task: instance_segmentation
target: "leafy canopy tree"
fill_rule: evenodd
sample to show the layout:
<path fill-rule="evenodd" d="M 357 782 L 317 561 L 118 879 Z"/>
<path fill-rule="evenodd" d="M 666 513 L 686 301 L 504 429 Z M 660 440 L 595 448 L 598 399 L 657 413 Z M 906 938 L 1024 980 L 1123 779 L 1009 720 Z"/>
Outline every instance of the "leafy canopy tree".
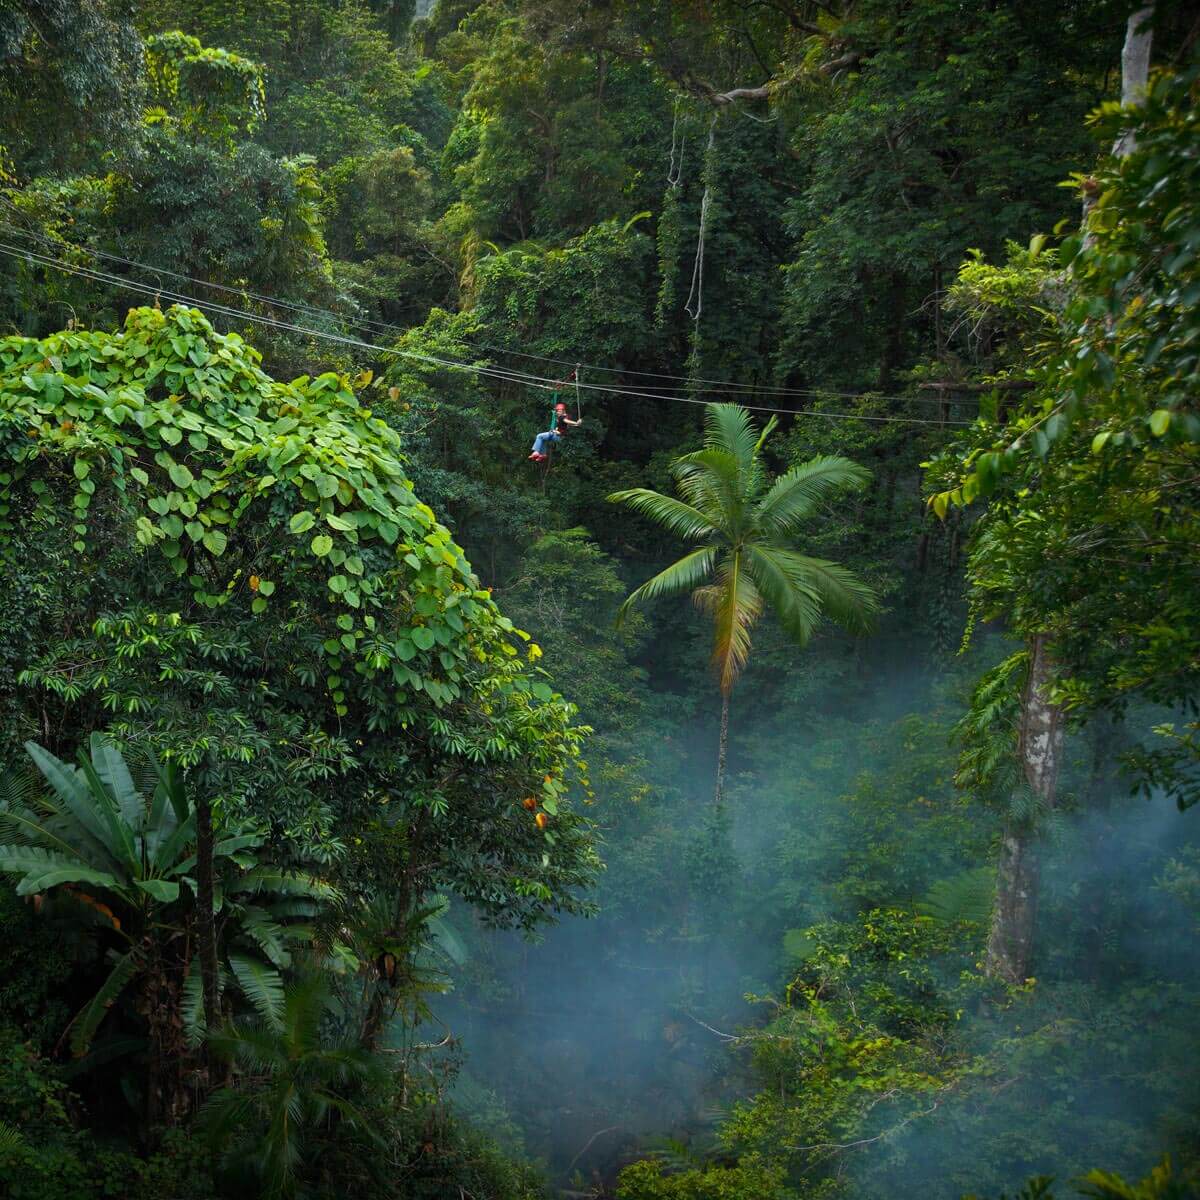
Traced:
<path fill-rule="evenodd" d="M 19 674 L 5 679 L 4 754 L 35 734 L 54 751 L 73 749 L 81 732 L 99 729 L 180 764 L 223 812 L 267 825 L 283 862 L 334 861 L 352 892 L 388 880 L 407 909 L 442 890 L 468 898 L 495 924 L 531 926 L 558 909 L 576 909 L 595 865 L 584 820 L 564 801 L 582 740 L 568 706 L 520 651 L 521 641 L 431 510 L 416 499 L 404 472 L 396 433 L 359 405 L 346 378 L 331 374 L 282 384 L 261 371 L 256 353 L 235 335 L 218 335 L 198 312 L 134 309 L 121 333 L 65 333 L 41 341 L 13 338 L 0 343 L 0 553 L 4 560 L 3 613 Z M 520 800 L 538 795 L 548 819 L 537 826 Z"/>
<path fill-rule="evenodd" d="M 799 531 L 825 500 L 842 490 L 865 487 L 870 475 L 862 468 L 841 457 L 819 457 L 793 467 L 772 482 L 762 459 L 762 447 L 776 425 L 773 417 L 758 434 L 747 410 L 735 404 L 708 405 L 704 449 L 677 458 L 672 467 L 680 499 L 639 487 L 614 493 L 608 499 L 632 507 L 687 541 L 703 543 L 631 593 L 621 608 L 686 591 L 714 623 L 713 663 L 719 679 L 722 702 L 715 803 L 722 804 L 728 731 L 729 701 L 734 684 L 749 655 L 751 628 L 768 607 L 791 639 L 803 647 L 826 615 L 854 634 L 870 631 L 880 605 L 872 589 L 852 572 L 836 563 L 802 554 L 793 547 Z"/>

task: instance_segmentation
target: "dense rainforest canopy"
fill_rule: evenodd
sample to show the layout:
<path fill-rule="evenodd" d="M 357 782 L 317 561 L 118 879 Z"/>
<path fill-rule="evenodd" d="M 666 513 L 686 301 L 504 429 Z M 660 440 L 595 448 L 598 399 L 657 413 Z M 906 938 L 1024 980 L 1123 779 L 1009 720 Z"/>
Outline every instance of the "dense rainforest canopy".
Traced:
<path fill-rule="evenodd" d="M 893 1200 L 897 1197 L 1188 1197 L 1200 1184 L 1200 116 L 1200 21 L 1183 0 L 763 0 L 145 0 L 0 0 L 0 1195 L 19 1200 L 336 1197 L 352 1200 Z"/>

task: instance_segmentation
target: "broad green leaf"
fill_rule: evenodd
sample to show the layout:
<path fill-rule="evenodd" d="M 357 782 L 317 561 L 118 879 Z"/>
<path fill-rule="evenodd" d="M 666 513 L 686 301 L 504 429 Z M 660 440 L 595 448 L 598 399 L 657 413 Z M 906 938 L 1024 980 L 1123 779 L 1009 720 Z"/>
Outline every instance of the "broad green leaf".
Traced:
<path fill-rule="evenodd" d="M 137 887 L 155 899 L 165 903 L 171 903 L 179 898 L 179 882 L 157 879 L 135 881 Z"/>
<path fill-rule="evenodd" d="M 194 477 L 191 471 L 184 463 L 172 463 L 168 471 L 169 476 L 174 486 L 183 489 L 190 488 L 194 481 Z"/>

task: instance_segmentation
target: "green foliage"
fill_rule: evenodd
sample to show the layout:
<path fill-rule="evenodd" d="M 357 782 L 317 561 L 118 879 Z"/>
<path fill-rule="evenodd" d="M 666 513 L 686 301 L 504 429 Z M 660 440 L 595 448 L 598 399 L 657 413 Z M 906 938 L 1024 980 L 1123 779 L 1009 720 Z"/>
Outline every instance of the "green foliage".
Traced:
<path fill-rule="evenodd" d="M 1196 71 L 1196 66 L 1157 77 L 1144 102 L 1125 110 L 1109 105 L 1098 118 L 1137 137 L 1134 152 L 1106 164 L 1088 189 L 1096 196 L 1081 236 L 1068 239 L 1061 252 L 1070 272 L 1064 279 L 1047 256 L 1014 254 L 1008 266 L 990 271 L 970 263 L 955 292 L 1004 327 L 1011 342 L 1005 374 L 1032 383 L 1031 398 L 1010 415 L 994 405 L 958 451 L 932 464 L 927 482 L 937 515 L 985 495 L 993 499 L 974 536 L 969 572 L 982 616 L 1006 616 L 1017 631 L 1048 633 L 1062 664 L 1054 698 L 1083 720 L 1101 711 L 1122 713 L 1135 698 L 1172 708 L 1192 695 L 1196 617 L 1177 584 L 1195 572 L 1195 457 L 1200 421 L 1190 410 L 1195 362 L 1182 348 L 1194 340 L 1196 260 L 1187 231 L 1195 222 L 1194 188 L 1189 188 Z M 1147 788 L 1163 787 L 1183 806 L 1192 803 L 1196 770 L 1193 732 L 1188 725 L 1132 759 Z M 1015 291 L 1043 296 L 1042 303 L 1016 312 L 1005 298 Z"/>
<path fill-rule="evenodd" d="M 210 137 L 231 141 L 239 134 L 249 133 L 266 115 L 266 93 L 261 68 L 236 54 L 202 46 L 198 39 L 176 31 L 152 36 L 146 40 L 147 74 L 152 101 L 169 111 L 175 110 L 185 129 Z"/>
<path fill-rule="evenodd" d="M 231 1191 L 251 1186 L 264 1197 L 293 1197 L 318 1169 L 323 1176 L 329 1171 L 330 1142 L 353 1145 L 341 1153 L 343 1186 L 349 1182 L 345 1174 L 357 1151 L 367 1150 L 354 1175 L 370 1180 L 372 1152 L 383 1148 L 370 1116 L 356 1105 L 357 1094 L 386 1075 L 383 1060 L 353 1043 L 326 1042 L 321 1027 L 331 1001 L 324 981 L 315 976 L 289 985 L 278 1021 L 264 1021 L 233 1028 L 209 1039 L 213 1051 L 228 1058 L 241 1079 L 214 1094 L 200 1118 L 202 1132 L 220 1156 L 219 1170 Z"/>
<path fill-rule="evenodd" d="M 783 1187 L 780 1175 L 775 1171 L 753 1166 L 716 1166 L 701 1170 L 694 1169 L 674 1174 L 664 1174 L 660 1164 L 642 1161 L 625 1168 L 620 1175 L 617 1194 L 620 1200 L 755 1200 L 767 1196 L 783 1200 L 795 1194 Z"/>
<path fill-rule="evenodd" d="M 935 883 L 917 907 L 919 913 L 947 923 L 966 921 L 978 926 L 986 925 L 991 913 L 995 887 L 994 871 L 989 866 L 973 869 Z"/>
<path fill-rule="evenodd" d="M 142 46 L 129 13 L 100 0 L 14 0 L 5 6 L 4 21 L 0 23 L 0 167 L 13 154 L 16 168 L 28 176 L 79 158 L 86 149 L 125 143 L 135 124 L 141 89 Z"/>
<path fill-rule="evenodd" d="M 436 850 L 437 879 L 477 901 L 499 922 L 531 923 L 557 906 L 576 907 L 573 889 L 590 871 L 582 824 L 566 810 L 543 834 L 516 803 L 533 785 L 549 794 L 577 757 L 580 734 L 570 724 L 570 708 L 519 660 L 514 633 L 430 509 L 416 500 L 399 461 L 396 434 L 357 405 L 344 376 L 279 384 L 260 371 L 255 354 L 234 335 L 216 335 L 199 314 L 176 311 L 135 310 L 121 335 L 62 334 L 41 345 L 13 339 L 4 345 L 3 420 L 7 429 L 6 544 L 10 558 L 45 547 L 64 526 L 74 529 L 76 560 L 104 565 L 99 588 L 86 572 L 56 607 L 68 636 L 56 639 L 49 622 L 17 693 L 67 713 L 89 713 L 201 774 L 199 783 L 224 796 L 232 814 L 253 813 L 319 859 L 335 820 L 356 823 L 390 800 L 389 823 L 432 815 L 451 855 Z M 487 790 L 471 775 L 442 783 L 445 757 L 494 767 Z M 477 822 L 499 789 L 512 789 L 507 830 Z M 399 754 L 385 735 L 403 729 L 424 731 Z M 164 678 L 175 683 L 166 702 L 148 706 Z M 492 881 L 497 852 L 508 865 L 502 890 Z M 91 665 L 81 675 L 73 665 L 80 652 Z M 29 539 L 15 540 L 19 512 Z"/>
<path fill-rule="evenodd" d="M 81 1101 L 67 1089 L 56 1070 L 5 1027 L 0 1027 L 0 1187 L 10 1200 L 59 1200 L 66 1195 L 84 1200 L 153 1200 L 165 1194 L 188 1200 L 211 1200 L 211 1177 L 202 1147 L 179 1135 L 169 1135 L 156 1152 L 143 1156 L 118 1148 L 76 1126 Z"/>
<path fill-rule="evenodd" d="M 164 1007 L 184 1005 L 171 1015 L 184 1021 L 195 1040 L 202 1018 L 198 966 L 173 951 L 181 936 L 188 941 L 195 937 L 196 811 L 176 767 L 150 762 L 144 795 L 118 749 L 102 735 L 92 735 L 89 756 L 80 751 L 78 768 L 68 765 L 32 742 L 27 751 L 53 790 L 53 796 L 35 796 L 27 806 L 10 805 L 0 811 L 0 829 L 17 840 L 0 847 L 0 872 L 18 877 L 17 894 L 48 902 L 102 935 L 107 945 L 104 982 L 70 1023 L 70 1046 L 77 1058 L 86 1054 L 99 1028 L 129 988 L 141 995 L 155 988 L 162 973 L 174 976 Z M 337 898 L 333 887 L 300 873 L 278 881 L 257 868 L 256 855 L 266 835 L 246 825 L 220 828 L 212 852 L 223 951 L 228 948 L 229 977 L 239 985 L 243 998 L 267 1020 L 278 1020 L 283 985 L 277 970 L 290 963 L 288 944 L 306 935 L 305 928 L 289 928 L 277 901 L 287 895 L 289 915 L 313 915 L 321 903 Z M 167 1037 L 161 1021 L 150 1021 L 151 1038 Z M 304 896 L 309 906 L 297 913 L 293 897 Z"/>
<path fill-rule="evenodd" d="M 770 609 L 790 637 L 802 646 L 809 640 L 822 616 L 828 616 L 853 632 L 867 632 L 879 607 L 871 589 L 841 565 L 797 553 L 791 546 L 801 526 L 814 515 L 819 505 L 837 492 L 865 486 L 868 473 L 845 459 L 829 457 L 796 466 L 771 482 L 760 458 L 761 447 L 774 427 L 774 419 L 758 434 L 746 409 L 731 405 L 708 405 L 705 449 L 679 458 L 672 467 L 681 500 L 642 488 L 613 493 L 609 498 L 647 516 L 681 539 L 703 544 L 636 589 L 625 602 L 622 612 L 635 604 L 687 592 L 714 623 L 713 663 L 723 693 L 728 694 L 748 657 L 751 628 L 765 607 Z"/>

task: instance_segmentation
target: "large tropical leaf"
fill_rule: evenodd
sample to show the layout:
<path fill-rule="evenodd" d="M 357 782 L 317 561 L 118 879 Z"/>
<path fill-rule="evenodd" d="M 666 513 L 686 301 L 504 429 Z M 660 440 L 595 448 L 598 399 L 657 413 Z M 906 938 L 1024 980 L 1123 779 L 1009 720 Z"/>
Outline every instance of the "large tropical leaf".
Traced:
<path fill-rule="evenodd" d="M 17 895 L 27 895 L 45 891 L 62 884 L 71 883 L 86 883 L 117 892 L 121 892 L 121 881 L 110 872 L 96 869 L 74 856 L 36 846 L 18 845 L 0 846 L 0 873 L 22 876 L 16 887 Z"/>
<path fill-rule="evenodd" d="M 119 847 L 114 843 L 111 826 L 98 806 L 83 772 L 63 762 L 33 741 L 24 743 L 26 751 L 68 811 L 83 829 L 112 856 L 114 867 L 120 859 Z"/>
<path fill-rule="evenodd" d="M 687 554 L 633 591 L 618 610 L 618 625 L 631 606 L 659 598 L 693 591 L 705 583 L 711 576 L 717 552 L 714 547 L 706 547 Z"/>
<path fill-rule="evenodd" d="M 136 946 L 117 958 L 110 973 L 100 988 L 72 1022 L 71 1043 L 72 1052 L 78 1057 L 85 1053 L 95 1033 L 105 1016 L 140 965 L 141 947 Z"/>
<path fill-rule="evenodd" d="M 847 459 L 837 456 L 820 456 L 793 467 L 775 481 L 759 504 L 756 513 L 756 524 L 767 537 L 782 538 L 795 533 L 799 525 L 815 511 L 820 504 L 839 491 L 866 486 L 870 479 L 870 472 Z"/>
<path fill-rule="evenodd" d="M 238 953 L 229 953 L 229 964 L 241 990 L 262 1020 L 273 1027 L 280 1027 L 283 1015 L 285 995 L 283 980 L 277 969 L 249 955 Z"/>
<path fill-rule="evenodd" d="M 151 864 L 152 869 L 164 874 L 178 874 L 172 870 L 178 863 L 182 853 L 195 842 L 196 813 L 193 811 L 187 814 L 186 819 L 176 826 L 169 836 L 161 840 L 154 846 Z"/>
<path fill-rule="evenodd" d="M 81 751 L 79 755 L 80 767 L 87 781 L 96 809 L 108 828 L 111 851 L 123 868 L 132 874 L 136 874 L 141 868 L 141 857 L 135 843 L 135 830 L 125 820 L 114 797 L 109 793 L 97 772 L 95 766 Z"/>
<path fill-rule="evenodd" d="M 115 802 L 122 821 L 134 833 L 140 833 L 145 825 L 147 810 L 145 798 L 138 792 L 127 764 L 115 745 L 103 734 L 95 733 L 90 738 L 91 762 L 97 776 L 104 787 Z"/>
<path fill-rule="evenodd" d="M 213 847 L 213 860 L 217 861 L 223 858 L 234 858 L 239 850 L 250 848 L 255 848 L 261 845 L 265 839 L 263 834 L 256 832 L 247 834 L 239 834 L 217 840 Z M 197 856 L 193 853 L 187 858 L 174 865 L 168 873 L 174 875 L 190 872 L 194 868 Z"/>
<path fill-rule="evenodd" d="M 693 506 L 649 489 L 637 488 L 612 493 L 607 500 L 623 504 L 652 519 L 685 541 L 695 541 L 712 536 L 717 532 L 710 516 Z"/>
<path fill-rule="evenodd" d="M 136 887 L 153 898 L 163 903 L 171 903 L 179 898 L 180 886 L 178 882 L 159 879 L 150 879 L 148 880 L 135 880 Z"/>

